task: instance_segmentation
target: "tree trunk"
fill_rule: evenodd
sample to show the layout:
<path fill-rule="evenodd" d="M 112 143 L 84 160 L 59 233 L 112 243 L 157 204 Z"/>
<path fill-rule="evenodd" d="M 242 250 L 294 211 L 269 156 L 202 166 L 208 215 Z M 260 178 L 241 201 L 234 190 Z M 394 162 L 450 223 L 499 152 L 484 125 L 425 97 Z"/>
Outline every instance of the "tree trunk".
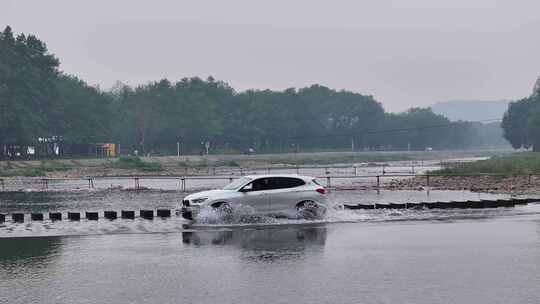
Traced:
<path fill-rule="evenodd" d="M 532 148 L 533 148 L 533 152 L 540 152 L 540 136 L 537 137 L 539 138 L 534 138 Z"/>

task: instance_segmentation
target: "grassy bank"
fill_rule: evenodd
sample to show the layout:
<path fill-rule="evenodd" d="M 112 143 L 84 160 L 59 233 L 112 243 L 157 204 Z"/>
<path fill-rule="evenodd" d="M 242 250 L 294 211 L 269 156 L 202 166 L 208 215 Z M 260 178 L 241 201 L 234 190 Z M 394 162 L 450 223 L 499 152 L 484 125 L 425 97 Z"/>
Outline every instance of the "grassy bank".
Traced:
<path fill-rule="evenodd" d="M 41 161 L 39 165 L 31 167 L 25 168 L 20 168 L 9 166 L 0 169 L 0 177 L 11 177 L 15 176 L 28 177 L 36 177 L 45 176 L 48 172 L 67 171 L 72 169 L 72 166 L 58 161 L 47 160 L 45 161 Z"/>
<path fill-rule="evenodd" d="M 525 153 L 519 153 L 503 156 L 495 156 L 489 159 L 470 163 L 466 163 L 456 167 L 439 170 L 432 172 L 439 174 L 474 174 L 481 173 L 502 174 L 506 174 L 510 175 L 517 174 L 540 173 L 540 153 L 527 152 Z"/>
<path fill-rule="evenodd" d="M 130 170 L 134 170 L 150 172 L 158 172 L 163 170 L 163 169 L 160 163 L 156 162 L 143 161 L 141 158 L 134 156 L 123 156 L 108 165 L 112 168 Z"/>

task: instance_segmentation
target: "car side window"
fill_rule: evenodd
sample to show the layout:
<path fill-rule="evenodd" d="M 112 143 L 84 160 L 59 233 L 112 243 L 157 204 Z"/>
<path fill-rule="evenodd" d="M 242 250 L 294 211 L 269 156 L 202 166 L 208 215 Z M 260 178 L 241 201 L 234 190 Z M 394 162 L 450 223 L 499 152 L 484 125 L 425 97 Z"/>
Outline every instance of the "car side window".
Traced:
<path fill-rule="evenodd" d="M 300 186 L 305 185 L 305 182 L 301 179 L 289 177 L 276 177 L 274 178 L 270 178 L 270 183 L 271 189 L 281 189 L 292 188 Z"/>
<path fill-rule="evenodd" d="M 247 185 L 242 188 L 246 192 L 267 190 L 271 189 L 270 178 L 261 178 L 253 181 Z"/>

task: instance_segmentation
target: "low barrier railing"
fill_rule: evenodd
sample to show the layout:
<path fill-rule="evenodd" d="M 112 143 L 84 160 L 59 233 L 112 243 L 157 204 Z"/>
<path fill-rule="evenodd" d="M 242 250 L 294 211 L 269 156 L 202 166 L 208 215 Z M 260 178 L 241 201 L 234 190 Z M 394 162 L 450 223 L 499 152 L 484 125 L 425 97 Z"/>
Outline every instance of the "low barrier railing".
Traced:
<path fill-rule="evenodd" d="M 95 189 L 95 181 L 106 180 L 133 180 L 133 190 L 143 189 L 140 182 L 142 180 L 174 180 L 178 181 L 178 190 L 186 193 L 188 189 L 187 185 L 189 181 L 205 181 L 219 180 L 231 182 L 235 179 L 242 177 L 235 175 L 220 175 L 214 176 L 210 176 L 125 176 L 103 177 L 89 177 L 71 178 L 67 177 L 35 178 L 0 178 L 0 191 L 10 191 L 7 185 L 14 183 L 41 184 L 41 190 L 50 190 L 50 182 L 73 181 L 80 181 L 87 182 L 88 189 Z M 352 180 L 359 179 L 369 179 L 376 183 L 376 189 L 381 189 L 382 178 L 421 178 L 425 179 L 425 186 L 430 186 L 430 179 L 434 177 L 468 177 L 495 176 L 506 177 L 510 176 L 517 177 L 525 177 L 529 185 L 533 176 L 540 176 L 540 173 L 520 174 L 504 174 L 490 173 L 468 174 L 419 174 L 401 173 L 399 174 L 365 175 L 331 175 L 315 176 L 316 179 L 326 181 L 325 186 L 332 189 L 333 181 L 344 179 Z"/>

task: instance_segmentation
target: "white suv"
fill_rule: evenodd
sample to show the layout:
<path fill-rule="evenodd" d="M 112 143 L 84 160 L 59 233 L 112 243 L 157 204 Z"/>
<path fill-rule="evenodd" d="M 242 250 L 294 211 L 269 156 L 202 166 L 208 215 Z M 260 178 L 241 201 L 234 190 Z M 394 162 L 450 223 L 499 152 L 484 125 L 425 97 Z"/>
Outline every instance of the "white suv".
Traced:
<path fill-rule="evenodd" d="M 295 175 L 251 175 L 239 178 L 226 186 L 222 189 L 199 192 L 187 196 L 182 200 L 180 212 L 185 219 L 195 220 L 201 209 L 206 208 L 227 214 L 231 213 L 239 206 L 248 206 L 253 208 L 257 213 L 289 216 L 298 216 L 306 218 L 320 217 L 325 214 L 327 208 L 325 188 L 318 184 L 314 177 Z"/>

